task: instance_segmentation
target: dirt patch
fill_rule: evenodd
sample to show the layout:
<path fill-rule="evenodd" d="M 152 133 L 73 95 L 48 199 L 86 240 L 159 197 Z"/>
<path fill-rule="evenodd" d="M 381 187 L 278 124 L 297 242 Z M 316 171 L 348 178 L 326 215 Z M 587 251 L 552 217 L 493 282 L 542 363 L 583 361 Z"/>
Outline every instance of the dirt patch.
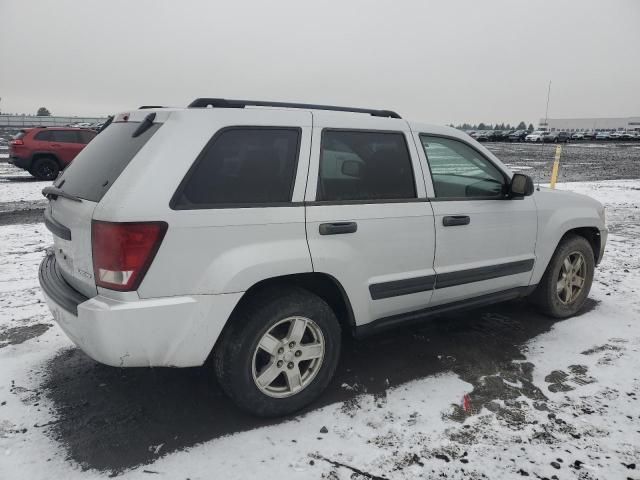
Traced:
<path fill-rule="evenodd" d="M 23 343 L 28 340 L 43 335 L 51 326 L 50 324 L 39 323 L 31 325 L 14 327 L 0 332 L 0 349 L 11 345 L 15 345 Z"/>
<path fill-rule="evenodd" d="M 41 205 L 38 201 L 34 206 L 34 202 L 8 202 L 6 203 L 0 203 L 0 226 L 19 224 L 31 224 L 43 222 L 43 214 L 45 206 L 44 201 Z"/>

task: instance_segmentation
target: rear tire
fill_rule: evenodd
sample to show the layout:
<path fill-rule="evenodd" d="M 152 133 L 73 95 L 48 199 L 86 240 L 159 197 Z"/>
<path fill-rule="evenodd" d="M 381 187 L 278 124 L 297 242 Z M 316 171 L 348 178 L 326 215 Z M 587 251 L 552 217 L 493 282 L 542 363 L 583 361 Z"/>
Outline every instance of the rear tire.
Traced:
<path fill-rule="evenodd" d="M 234 313 L 214 353 L 214 367 L 219 382 L 224 391 L 241 408 L 257 416 L 270 417 L 286 415 L 302 409 L 314 400 L 324 391 L 334 374 L 339 358 L 341 339 L 341 329 L 335 314 L 325 301 L 308 291 L 295 287 L 283 288 L 268 288 L 256 294 Z"/>
<path fill-rule="evenodd" d="M 35 178 L 39 180 L 43 180 L 52 181 L 56 179 L 60 171 L 60 167 L 58 163 L 54 158 L 49 156 L 40 157 L 35 160 L 32 167 L 29 171 Z"/>
<path fill-rule="evenodd" d="M 555 318 L 566 318 L 574 315 L 582 308 L 588 296 L 592 284 L 595 267 L 594 252 L 589 242 L 583 237 L 571 234 L 565 237 L 558 246 L 541 280 L 536 289 L 530 297 L 530 301 L 534 304 L 544 313 Z"/>

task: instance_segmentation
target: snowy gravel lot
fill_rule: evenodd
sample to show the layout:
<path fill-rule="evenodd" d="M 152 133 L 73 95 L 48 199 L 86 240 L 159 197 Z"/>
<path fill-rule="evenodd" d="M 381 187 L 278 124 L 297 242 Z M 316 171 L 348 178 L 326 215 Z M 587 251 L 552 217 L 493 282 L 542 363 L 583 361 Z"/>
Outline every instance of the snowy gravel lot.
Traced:
<path fill-rule="evenodd" d="M 37 286 L 37 266 L 52 238 L 35 214 L 0 224 L 0 479 L 103 478 L 116 475 L 134 479 L 165 478 L 173 479 L 250 478 L 335 479 L 502 478 L 611 479 L 640 478 L 640 179 L 564 183 L 557 187 L 588 194 L 606 204 L 610 235 L 605 259 L 596 272 L 590 301 L 581 316 L 558 322 L 542 317 L 521 301 L 443 317 L 421 326 L 346 345 L 336 380 L 319 402 L 300 415 L 277 421 L 256 420 L 236 410 L 220 392 L 208 369 L 118 369 L 98 365 L 76 349 L 51 319 Z M 11 181 L 10 194 L 0 179 L 0 204 L 38 210 L 43 182 Z"/>

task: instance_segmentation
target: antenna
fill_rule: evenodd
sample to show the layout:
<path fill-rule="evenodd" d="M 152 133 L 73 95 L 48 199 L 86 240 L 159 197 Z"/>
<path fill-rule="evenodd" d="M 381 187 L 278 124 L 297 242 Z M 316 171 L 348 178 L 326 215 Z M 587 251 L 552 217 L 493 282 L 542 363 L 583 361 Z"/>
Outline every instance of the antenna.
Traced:
<path fill-rule="evenodd" d="M 547 98 L 545 114 L 545 123 L 548 128 L 548 112 L 550 99 L 551 85 L 551 83 L 553 82 L 549 81 Z"/>
<path fill-rule="evenodd" d="M 550 100 L 551 84 L 551 79 L 549 82 L 548 88 L 546 105 L 545 114 L 545 127 L 548 131 L 548 113 Z M 541 141 L 541 158 L 544 158 L 544 141 Z M 540 188 L 540 181 L 538 176 L 538 181 L 537 190 L 541 189 Z"/>

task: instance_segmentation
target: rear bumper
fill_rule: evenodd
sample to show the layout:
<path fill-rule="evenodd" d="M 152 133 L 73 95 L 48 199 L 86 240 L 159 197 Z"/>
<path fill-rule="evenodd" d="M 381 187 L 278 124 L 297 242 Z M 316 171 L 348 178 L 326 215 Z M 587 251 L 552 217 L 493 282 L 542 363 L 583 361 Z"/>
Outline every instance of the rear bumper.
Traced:
<path fill-rule="evenodd" d="M 27 170 L 32 167 L 31 166 L 31 160 L 27 158 L 23 158 L 14 156 L 9 156 L 8 160 L 8 164 L 9 162 L 17 167 Z"/>
<path fill-rule="evenodd" d="M 115 300 L 99 295 L 89 299 L 73 289 L 61 275 L 53 255 L 47 255 L 40 265 L 39 279 L 46 300 L 55 320 L 74 343 L 94 360 L 111 366 L 128 367 L 163 366 L 186 367 L 202 365 L 207 358 L 233 309 L 241 297 L 242 293 L 155 298 L 124 302 Z"/>

